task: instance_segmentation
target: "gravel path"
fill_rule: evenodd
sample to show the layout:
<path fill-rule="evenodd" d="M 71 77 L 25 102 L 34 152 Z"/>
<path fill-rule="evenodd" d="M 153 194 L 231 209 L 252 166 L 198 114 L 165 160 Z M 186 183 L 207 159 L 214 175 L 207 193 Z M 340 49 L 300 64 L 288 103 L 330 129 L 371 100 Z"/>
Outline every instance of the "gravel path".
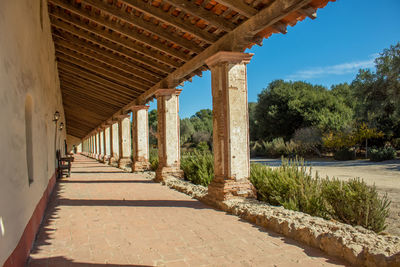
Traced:
<path fill-rule="evenodd" d="M 337 161 L 325 161 L 314 160 L 306 162 L 311 165 L 314 171 L 318 171 L 321 177 L 327 176 L 345 180 L 350 178 L 361 177 L 366 183 L 371 185 L 375 184 L 378 190 L 382 194 L 387 193 L 392 203 L 390 207 L 390 214 L 387 221 L 388 225 L 387 232 L 400 237 L 400 160 L 395 160 L 380 162 L 371 162 L 367 160 Z M 252 159 L 252 162 L 257 162 L 272 166 L 279 166 L 281 163 L 280 159 Z"/>

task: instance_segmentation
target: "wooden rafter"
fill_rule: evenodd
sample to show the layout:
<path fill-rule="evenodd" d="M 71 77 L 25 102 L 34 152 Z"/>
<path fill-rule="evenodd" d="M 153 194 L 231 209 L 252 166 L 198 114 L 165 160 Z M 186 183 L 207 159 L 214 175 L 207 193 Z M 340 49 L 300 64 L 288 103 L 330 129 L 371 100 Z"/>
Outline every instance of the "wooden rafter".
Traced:
<path fill-rule="evenodd" d="M 146 3 L 141 0 L 120 0 L 120 2 L 124 3 L 131 6 L 137 10 L 155 18 L 180 30 L 189 33 L 199 39 L 207 43 L 211 44 L 217 41 L 219 39 L 216 35 L 203 30 L 196 26 L 184 21 L 180 18 L 169 14 L 169 13 L 162 10 L 161 8 L 155 7 Z"/>
<path fill-rule="evenodd" d="M 83 43 L 79 43 L 80 40 L 76 40 L 75 42 L 65 40 L 57 38 L 57 35 L 54 35 L 55 39 L 55 44 L 73 51 L 78 52 L 93 60 L 101 63 L 107 65 L 112 68 L 117 69 L 125 75 L 133 77 L 142 83 L 148 86 L 154 85 L 157 78 L 137 70 L 136 68 L 132 68 L 129 64 L 125 64 L 124 58 L 119 58 L 113 54 L 109 54 L 105 51 L 102 50 L 95 47 L 90 47 L 90 45 L 84 46 Z"/>
<path fill-rule="evenodd" d="M 197 5 L 192 1 L 193 2 L 190 2 L 186 0 L 164 0 L 164 2 L 166 2 L 173 6 L 177 7 L 185 12 L 190 14 L 201 19 L 210 23 L 218 28 L 219 28 L 227 32 L 231 31 L 232 30 L 236 27 L 236 25 L 229 21 L 213 13 L 206 10 L 202 7 Z"/>
<path fill-rule="evenodd" d="M 150 50 L 132 42 L 130 40 L 119 37 L 114 34 L 97 29 L 84 24 L 79 24 L 71 20 L 69 21 L 62 15 L 58 16 L 51 14 L 52 17 L 58 18 L 58 20 L 54 19 L 51 21 L 53 26 L 80 37 L 81 38 L 110 50 L 115 51 L 137 63 L 142 64 L 147 67 L 142 67 L 145 71 L 146 68 L 155 69 L 167 73 L 177 66 L 181 66 L 181 64 L 168 57 L 155 53 L 153 54 Z M 77 29 L 83 29 L 89 33 L 86 33 Z M 93 35 L 87 34 L 92 32 Z"/>
<path fill-rule="evenodd" d="M 222 4 L 235 11 L 249 18 L 257 14 L 258 10 L 248 5 L 243 1 L 233 0 L 217 0 L 218 3 Z"/>
<path fill-rule="evenodd" d="M 129 28 L 116 23 L 110 21 L 93 13 L 91 13 L 67 3 L 62 0 L 49 0 L 51 3 L 69 11 L 97 24 L 112 30 L 130 38 L 158 50 L 162 52 L 178 58 L 185 57 L 185 53 L 181 52 L 174 48 L 170 47 L 155 39 L 149 36 L 147 36 Z M 82 21 L 81 24 L 85 24 Z"/>

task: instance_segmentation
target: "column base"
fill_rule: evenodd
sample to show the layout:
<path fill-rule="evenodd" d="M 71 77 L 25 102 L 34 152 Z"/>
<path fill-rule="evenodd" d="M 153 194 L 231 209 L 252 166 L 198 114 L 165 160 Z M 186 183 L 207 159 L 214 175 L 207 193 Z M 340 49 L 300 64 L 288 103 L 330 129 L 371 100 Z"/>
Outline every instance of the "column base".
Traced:
<path fill-rule="evenodd" d="M 172 176 L 179 179 L 183 179 L 184 177 L 184 172 L 178 167 L 159 167 L 156 171 L 156 175 L 154 180 L 157 182 L 163 182 L 168 176 Z"/>
<path fill-rule="evenodd" d="M 118 168 L 122 168 L 122 169 L 126 168 L 131 167 L 132 162 L 130 158 L 120 158 L 118 161 Z"/>
<path fill-rule="evenodd" d="M 104 155 L 99 155 L 98 160 L 98 161 L 103 162 L 104 162 Z"/>
<path fill-rule="evenodd" d="M 114 157 L 110 157 L 108 160 L 108 164 L 110 165 L 114 165 L 118 164 L 118 158 Z"/>
<path fill-rule="evenodd" d="M 132 164 L 132 172 L 139 172 L 146 171 L 150 169 L 150 163 L 147 161 L 134 161 Z"/>
<path fill-rule="evenodd" d="M 233 198 L 237 197 L 250 198 L 256 198 L 256 191 L 254 187 L 248 179 L 246 178 L 236 181 L 235 179 L 218 177 L 215 177 L 211 182 L 208 187 L 208 193 L 207 197 L 209 200 L 220 201 L 224 201 Z"/>

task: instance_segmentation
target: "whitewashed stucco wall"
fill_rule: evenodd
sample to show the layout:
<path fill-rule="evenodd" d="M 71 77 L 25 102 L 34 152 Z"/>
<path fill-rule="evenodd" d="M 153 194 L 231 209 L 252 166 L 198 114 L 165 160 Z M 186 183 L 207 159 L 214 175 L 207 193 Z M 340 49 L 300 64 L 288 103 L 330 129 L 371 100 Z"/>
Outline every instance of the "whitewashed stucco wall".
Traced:
<path fill-rule="evenodd" d="M 0 267 L 15 248 L 34 210 L 55 170 L 55 145 L 62 149 L 66 137 L 65 128 L 61 131 L 57 130 L 57 140 L 55 140 L 55 125 L 52 119 L 55 111 L 60 111 L 61 117 L 59 122 L 65 123 L 62 101 L 55 58 L 54 44 L 51 38 L 50 24 L 47 9 L 47 0 L 0 0 L 0 7 L 0 149 L 0 216 L 4 226 L 4 233 L 0 232 Z M 33 182 L 29 186 L 26 157 L 25 114 L 25 101 L 28 94 L 33 98 L 32 126 L 33 146 Z"/>

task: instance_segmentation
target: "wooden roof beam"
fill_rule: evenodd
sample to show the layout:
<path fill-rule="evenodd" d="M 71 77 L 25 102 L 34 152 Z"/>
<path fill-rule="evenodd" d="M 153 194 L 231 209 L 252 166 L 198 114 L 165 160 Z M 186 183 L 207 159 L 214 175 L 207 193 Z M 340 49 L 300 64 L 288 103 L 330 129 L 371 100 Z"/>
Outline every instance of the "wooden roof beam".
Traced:
<path fill-rule="evenodd" d="M 90 57 L 92 61 L 93 60 L 100 62 L 127 74 L 132 76 L 136 79 L 140 81 L 147 86 L 151 86 L 155 84 L 155 77 L 145 74 L 147 73 L 142 73 L 138 74 L 136 69 L 132 69 L 129 65 L 125 65 L 119 61 L 124 61 L 124 57 L 120 59 L 112 54 L 108 55 L 107 51 L 102 50 L 95 47 L 88 48 L 89 45 L 86 47 L 73 41 L 67 41 L 63 39 L 58 38 L 57 35 L 53 35 L 54 39 L 56 45 L 61 46 L 70 50 L 84 54 L 86 57 Z M 81 41 L 78 38 L 77 41 Z M 147 78 L 142 78 L 144 76 Z M 84 41 L 81 42 L 84 43 Z"/>
<path fill-rule="evenodd" d="M 242 0 L 215 0 L 219 3 L 249 18 L 257 14 L 258 12 L 258 10 L 248 5 Z"/>
<path fill-rule="evenodd" d="M 191 14 L 191 15 L 199 18 L 212 24 L 218 28 L 219 28 L 227 32 L 231 31 L 232 30 L 236 27 L 236 25 L 222 17 L 215 14 L 209 11 L 208 11 L 202 7 L 197 5 L 193 2 L 190 2 L 186 0 L 163 0 L 163 1 L 168 3 L 173 6 L 182 10 L 187 13 Z"/>
<path fill-rule="evenodd" d="M 89 93 L 98 94 L 99 96 L 103 96 L 118 102 L 120 104 L 126 104 L 128 98 L 124 98 L 109 91 L 99 87 L 95 87 L 90 85 L 87 83 L 83 83 L 79 81 L 76 80 L 76 76 L 72 78 L 60 73 L 60 81 L 66 83 L 82 90 Z"/>
<path fill-rule="evenodd" d="M 303 15 L 307 16 L 312 19 L 313 19 L 313 20 L 317 18 L 316 8 L 315 10 L 314 8 L 310 6 L 307 6 L 303 8 L 298 10 L 299 13 Z"/>
<path fill-rule="evenodd" d="M 109 103 L 103 100 L 97 99 L 92 98 L 94 97 L 87 96 L 83 94 L 76 94 L 76 92 L 73 92 L 64 86 L 62 84 L 61 88 L 62 90 L 62 94 L 65 95 L 69 96 L 72 98 L 81 100 L 86 105 L 90 104 L 94 107 L 98 107 L 102 109 L 110 111 L 115 110 L 121 107 L 121 106 L 114 104 Z"/>
<path fill-rule="evenodd" d="M 139 11 L 147 14 L 148 15 L 156 18 L 162 22 L 171 25 L 176 28 L 184 32 L 186 32 L 205 42 L 209 44 L 215 43 L 218 39 L 216 35 L 203 30 L 196 26 L 189 23 L 185 23 L 181 18 L 173 16 L 167 12 L 163 11 L 161 8 L 155 7 L 151 5 L 140 0 L 120 0 L 120 2 L 124 3 L 130 6 Z"/>
<path fill-rule="evenodd" d="M 204 49 L 196 44 L 196 43 L 181 36 L 177 36 L 171 32 L 153 23 L 144 21 L 144 20 L 128 13 L 120 9 L 112 4 L 107 4 L 106 2 L 93 0 L 82 0 L 82 2 L 98 9 L 130 24 L 142 29 L 163 39 L 175 44 L 188 50 L 195 53 L 199 53 L 204 50 Z"/>
<path fill-rule="evenodd" d="M 84 18 L 103 26 L 130 38 L 153 48 L 159 51 L 181 59 L 187 59 L 188 55 L 174 48 L 170 47 L 151 37 L 141 34 L 121 25 L 117 24 L 93 14 L 91 14 L 81 9 L 64 2 L 63 0 L 48 0 L 53 4 L 76 14 L 83 18 Z M 81 24 L 85 24 L 82 21 Z"/>
<path fill-rule="evenodd" d="M 105 102 L 108 104 L 113 105 L 117 107 L 122 106 L 127 103 L 125 103 L 117 101 L 109 97 L 105 96 L 100 92 L 95 92 L 88 90 L 88 88 L 83 89 L 83 88 L 67 82 L 68 83 L 63 83 L 62 87 L 64 91 L 70 91 L 70 92 L 75 94 L 78 96 L 83 96 L 87 98 L 92 98 L 97 101 L 97 100 Z"/>
<path fill-rule="evenodd" d="M 80 24 L 74 21 L 68 21 L 67 15 L 55 15 L 52 12 L 52 26 L 74 35 L 115 52 L 128 58 L 134 62 L 145 65 L 147 67 L 141 67 L 144 72 L 154 69 L 156 74 L 158 70 L 164 74 L 169 72 L 174 68 L 181 65 L 181 64 L 172 59 L 140 46 L 134 43 L 130 40 L 124 39 L 119 37 L 114 34 L 96 29 L 85 24 Z M 94 36 L 78 30 L 78 28 L 93 34 Z"/>
<path fill-rule="evenodd" d="M 76 84 L 77 85 L 85 87 L 89 87 L 98 90 L 100 90 L 112 96 L 117 99 L 122 99 L 126 100 L 131 98 L 130 94 L 118 91 L 112 88 L 100 83 L 86 78 L 67 70 L 66 71 L 60 68 L 59 71 L 60 77 Z"/>
<path fill-rule="evenodd" d="M 58 64 L 59 68 L 63 69 L 85 78 L 86 79 L 98 82 L 98 83 L 102 84 L 102 83 L 111 88 L 113 88 L 118 91 L 125 93 L 129 96 L 134 97 L 138 94 L 136 92 L 113 81 L 106 79 L 95 74 L 94 74 L 88 70 L 75 65 L 68 62 L 63 61 L 59 61 Z"/>
<path fill-rule="evenodd" d="M 66 49 L 62 47 L 56 46 L 56 57 L 60 58 L 73 64 L 81 66 L 94 72 L 111 80 L 115 80 L 122 84 L 126 85 L 129 88 L 137 89 L 134 91 L 140 92 L 144 92 L 149 87 L 132 79 L 122 75 L 114 70 L 109 69 L 97 64 L 94 64 L 93 60 L 84 60 L 86 57 L 81 54 L 77 56 L 78 52 L 73 51 Z"/>

